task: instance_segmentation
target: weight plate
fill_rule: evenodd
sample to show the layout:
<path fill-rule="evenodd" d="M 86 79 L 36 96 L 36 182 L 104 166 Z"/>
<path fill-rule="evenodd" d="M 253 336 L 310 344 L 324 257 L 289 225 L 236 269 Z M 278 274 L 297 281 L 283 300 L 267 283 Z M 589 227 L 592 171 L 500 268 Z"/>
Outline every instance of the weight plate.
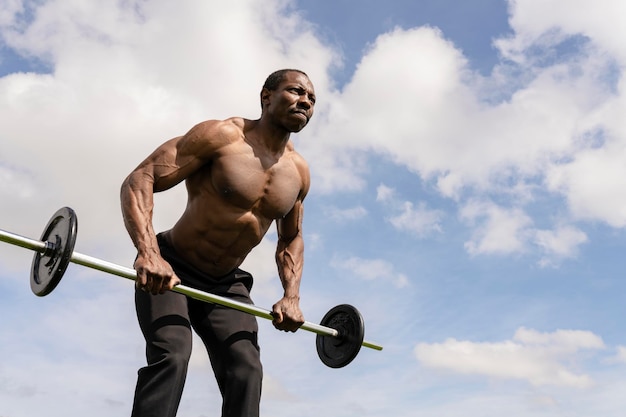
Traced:
<path fill-rule="evenodd" d="M 340 368 L 349 364 L 357 355 L 360 350 L 364 337 L 364 321 L 359 311 L 353 306 L 347 304 L 343 304 L 332 308 L 323 318 L 320 324 L 336 330 L 340 333 L 338 337 L 327 336 L 318 334 L 316 340 L 316 344 L 318 355 L 322 362 L 326 365 L 332 368 Z"/>
<path fill-rule="evenodd" d="M 33 293 L 38 296 L 44 296 L 53 291 L 60 281 L 70 261 L 74 248 L 77 232 L 77 217 L 74 211 L 68 207 L 63 207 L 54 214 L 46 226 L 40 240 L 46 243 L 47 249 L 43 252 L 36 252 L 34 256 L 31 271 L 31 278 L 30 282 Z"/>

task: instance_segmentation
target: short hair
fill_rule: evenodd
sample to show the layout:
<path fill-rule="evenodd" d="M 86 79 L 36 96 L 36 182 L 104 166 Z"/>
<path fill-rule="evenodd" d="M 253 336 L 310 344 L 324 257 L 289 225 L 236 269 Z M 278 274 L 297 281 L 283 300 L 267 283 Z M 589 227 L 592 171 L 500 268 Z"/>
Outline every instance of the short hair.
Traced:
<path fill-rule="evenodd" d="M 271 91 L 276 90 L 280 84 L 284 79 L 286 74 L 289 72 L 297 72 L 307 77 L 308 79 L 308 75 L 304 72 L 300 70 L 296 69 L 282 69 L 274 72 L 268 76 L 263 86 L 265 88 Z"/>
<path fill-rule="evenodd" d="M 297 69 L 282 69 L 273 72 L 267 77 L 263 86 L 263 89 L 266 89 L 270 91 L 275 91 L 284 80 L 287 73 L 292 72 L 297 72 L 307 77 L 308 79 L 308 75 L 304 71 Z M 261 102 L 261 107 L 263 108 L 262 100 Z"/>

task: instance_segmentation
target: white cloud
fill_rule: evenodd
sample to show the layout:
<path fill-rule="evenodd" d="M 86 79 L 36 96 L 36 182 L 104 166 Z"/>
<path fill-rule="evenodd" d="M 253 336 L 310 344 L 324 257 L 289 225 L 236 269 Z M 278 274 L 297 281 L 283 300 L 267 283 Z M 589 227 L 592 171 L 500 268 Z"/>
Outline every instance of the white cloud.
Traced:
<path fill-rule="evenodd" d="M 574 352 L 580 349 L 604 349 L 604 343 L 600 337 L 588 331 L 574 330 L 557 330 L 551 333 L 537 331 L 533 329 L 528 329 L 523 327 L 518 329 L 514 335 L 513 340 L 521 343 L 525 345 L 544 346 L 555 352 Z"/>
<path fill-rule="evenodd" d="M 535 238 L 537 245 L 541 247 L 547 255 L 540 261 L 540 265 L 546 266 L 550 264 L 553 258 L 560 259 L 573 257 L 577 254 L 577 250 L 580 245 L 588 241 L 587 234 L 572 226 L 561 226 L 554 230 L 537 230 L 535 233 Z"/>
<path fill-rule="evenodd" d="M 616 351 L 617 349 L 617 351 L 616 355 L 612 358 L 611 362 L 619 363 L 623 363 L 626 364 L 626 346 L 617 346 Z"/>
<path fill-rule="evenodd" d="M 604 0 L 591 1 L 587 0 L 547 0 L 540 3 L 530 0 L 509 1 L 510 17 L 509 23 L 516 33 L 514 38 L 499 42 L 500 50 L 509 52 L 505 55 L 509 57 L 515 52 L 530 48 L 538 40 L 547 34 L 552 34 L 552 41 L 563 39 L 566 35 L 580 33 L 594 41 L 596 47 L 600 47 L 622 59 L 626 59 L 623 44 L 619 40 L 626 36 L 626 31 L 621 23 L 621 18 L 626 12 L 626 6 L 622 1 Z"/>
<path fill-rule="evenodd" d="M 532 221 L 522 210 L 514 208 L 510 209 L 500 207 L 490 202 L 484 202 L 472 201 L 460 210 L 461 219 L 471 224 L 476 225 L 474 235 L 471 240 L 465 243 L 466 250 L 472 255 L 485 254 L 511 254 L 525 251 L 527 238 Z"/>
<path fill-rule="evenodd" d="M 378 280 L 380 279 L 391 282 L 398 288 L 406 287 L 409 283 L 408 277 L 404 274 L 398 272 L 390 262 L 380 259 L 366 259 L 358 257 L 345 257 L 335 256 L 331 262 L 331 266 L 348 272 L 350 276 L 358 279 L 371 280 Z"/>
<path fill-rule="evenodd" d="M 533 227 L 533 220 L 521 208 L 505 208 L 488 201 L 477 201 L 473 200 L 466 204 L 459 212 L 460 219 L 474 229 L 471 240 L 465 242 L 465 247 L 469 254 L 474 255 L 499 254 L 515 254 L 527 252 L 534 248 L 541 252 L 539 266 L 557 266 L 563 259 L 574 258 L 578 253 L 578 248 L 588 241 L 587 235 L 577 227 L 571 225 L 557 224 L 554 229 L 537 229 Z"/>
<path fill-rule="evenodd" d="M 416 208 L 413 202 L 407 201 L 400 201 L 397 197 L 396 190 L 381 183 L 376 190 L 377 192 L 376 201 L 385 204 L 393 214 L 386 217 L 386 219 L 395 229 L 413 234 L 419 237 L 424 237 L 434 232 L 442 232 L 441 221 L 444 214 L 443 211 L 429 209 L 425 202 L 419 202 Z"/>
<path fill-rule="evenodd" d="M 429 210 L 422 201 L 416 208 L 411 202 L 405 202 L 402 208 L 402 212 L 398 215 L 390 217 L 387 220 L 398 230 L 407 231 L 418 236 L 423 236 L 433 232 L 441 232 L 441 227 L 440 223 L 444 212 L 437 210 Z"/>
<path fill-rule="evenodd" d="M 347 208 L 341 209 L 337 207 L 332 206 L 324 209 L 324 213 L 332 220 L 341 222 L 344 221 L 351 221 L 361 219 L 367 216 L 368 212 L 366 208 L 362 206 L 358 206 Z"/>
<path fill-rule="evenodd" d="M 563 193 L 567 198 L 570 210 L 574 218 L 586 220 L 602 220 L 614 227 L 626 227 L 626 195 L 623 191 L 625 185 L 623 181 L 626 176 L 626 137 L 622 136 L 619 140 L 610 140 L 601 148 L 582 151 L 576 155 L 570 163 L 552 167 L 547 178 L 547 183 L 550 189 Z"/>
<path fill-rule="evenodd" d="M 535 222 L 531 209 L 537 195 L 545 193 L 558 200 L 564 199 L 571 221 L 599 220 L 617 228 L 626 225 L 626 132 L 622 121 L 625 108 L 623 67 L 626 62 L 626 49 L 609 28 L 625 8 L 619 1 L 602 0 L 599 5 L 581 0 L 573 4 L 562 0 L 550 0 L 550 9 L 558 12 L 544 13 L 546 5 L 524 0 L 511 2 L 511 22 L 514 33 L 493 43 L 504 56 L 515 60 L 502 60 L 486 78 L 471 71 L 463 54 L 435 28 L 396 29 L 379 36 L 362 58 L 353 77 L 343 90 L 333 95 L 326 121 L 315 130 L 316 140 L 305 146 L 307 153 L 322 161 L 315 172 L 317 185 L 327 191 L 365 188 L 368 155 L 379 154 L 388 157 L 436 186 L 441 195 L 466 206 L 468 197 L 510 201 L 508 228 L 498 238 L 494 229 L 475 231 L 479 238 L 467 244 L 471 253 L 515 253 L 524 249 L 523 237 L 516 235 Z M 378 201 L 388 197 L 384 188 L 378 190 Z M 498 247 L 490 243 L 505 243 Z"/>
<path fill-rule="evenodd" d="M 380 184 L 376 189 L 377 193 L 376 201 L 383 202 L 385 202 L 393 199 L 395 195 L 395 191 L 393 188 L 389 187 L 384 184 Z"/>
<path fill-rule="evenodd" d="M 5 43 L 23 55 L 45 60 L 53 70 L 50 74 L 11 74 L 0 78 L 0 105 L 2 112 L 0 166 L 7 167 L 10 160 L 10 172 L 19 182 L 27 181 L 22 193 L 14 194 L 12 185 L 0 188 L 3 217 L 15 219 L 13 228 L 29 227 L 25 217 L 38 218 L 42 209 L 52 211 L 62 205 L 72 205 L 79 213 L 90 213 L 91 219 L 81 218 L 81 242 L 88 238 L 89 227 L 102 238 L 125 238 L 123 228 L 106 227 L 109 221 L 119 224 L 119 186 L 126 175 L 159 144 L 171 137 L 185 133 L 192 125 L 204 119 L 238 115 L 254 118 L 260 114 L 258 95 L 265 77 L 279 67 L 301 67 L 308 72 L 322 95 L 331 83 L 326 72 L 337 55 L 313 36 L 311 27 L 283 1 L 263 2 L 248 0 L 232 3 L 192 2 L 176 5 L 166 1 L 136 2 L 79 2 L 54 0 L 27 6 L 33 8 L 32 21 L 27 21 L 16 5 L 5 10 L 0 25 L 0 35 Z M 161 200 L 161 210 L 170 226 L 180 212 L 178 197 Z"/>
<path fill-rule="evenodd" d="M 451 338 L 442 343 L 429 344 L 421 343 L 416 346 L 415 354 L 419 362 L 428 367 L 439 368 L 462 374 L 473 374 L 502 379 L 521 379 L 538 386 L 547 385 L 555 385 L 579 388 L 589 388 L 593 382 L 590 376 L 579 372 L 573 362 L 580 350 L 597 350 L 605 348 L 602 339 L 589 331 L 560 330 L 550 333 L 543 333 L 531 329 L 519 328 L 511 340 L 499 342 L 479 342 L 461 341 Z"/>
<path fill-rule="evenodd" d="M 18 198 L 27 198 L 32 197 L 35 191 L 35 187 L 32 185 L 29 172 L 22 170 L 20 171 L 13 169 L 9 166 L 2 166 L 0 162 L 0 195 L 15 196 Z"/>
<path fill-rule="evenodd" d="M 559 156 L 571 146 L 571 136 L 585 107 L 585 89 L 571 89 L 577 79 L 567 75 L 568 67 L 549 68 L 538 74 L 531 83 L 515 94 L 510 101 L 489 105 L 480 101 L 480 94 L 475 90 L 484 82 L 481 78 L 469 72 L 465 58 L 433 28 L 421 28 L 405 31 L 399 30 L 380 36 L 358 67 L 354 77 L 334 106 L 340 108 L 329 119 L 328 132 L 339 132 L 343 139 L 334 146 L 362 149 L 372 149 L 391 156 L 394 160 L 426 178 L 438 177 L 447 196 L 457 196 L 463 186 L 492 187 L 500 183 L 503 174 L 508 177 L 512 174 L 534 175 L 545 166 L 551 155 Z M 380 122 L 393 120 L 392 124 Z"/>

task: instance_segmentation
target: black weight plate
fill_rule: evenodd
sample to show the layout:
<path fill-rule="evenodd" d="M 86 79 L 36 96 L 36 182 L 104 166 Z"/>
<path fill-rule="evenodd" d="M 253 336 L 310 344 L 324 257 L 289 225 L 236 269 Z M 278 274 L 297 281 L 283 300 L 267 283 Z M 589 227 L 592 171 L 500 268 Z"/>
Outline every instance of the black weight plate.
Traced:
<path fill-rule="evenodd" d="M 343 304 L 332 308 L 323 318 L 320 324 L 327 327 L 335 329 L 339 332 L 339 337 L 326 336 L 317 334 L 316 343 L 318 355 L 322 362 L 326 365 L 332 368 L 340 368 L 349 364 L 357 355 L 360 350 L 364 336 L 364 321 L 359 311 L 353 306 L 347 304 Z"/>
<path fill-rule="evenodd" d="M 54 214 L 46 226 L 40 240 L 47 243 L 48 248 L 43 252 L 36 252 L 34 256 L 31 271 L 31 278 L 30 282 L 33 293 L 38 296 L 44 296 L 53 291 L 60 281 L 70 261 L 74 248 L 77 232 L 77 217 L 74 211 L 68 207 L 63 207 Z"/>

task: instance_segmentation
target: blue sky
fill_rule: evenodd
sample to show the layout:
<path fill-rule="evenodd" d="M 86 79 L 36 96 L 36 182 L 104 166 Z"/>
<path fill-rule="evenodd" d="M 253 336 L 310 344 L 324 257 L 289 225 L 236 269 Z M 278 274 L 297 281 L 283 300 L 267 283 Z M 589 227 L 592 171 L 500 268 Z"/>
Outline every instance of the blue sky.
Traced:
<path fill-rule="evenodd" d="M 122 179 L 162 141 L 181 134 L 201 120 L 234 116 L 259 117 L 258 93 L 267 74 L 277 68 L 296 67 L 307 71 L 315 85 L 319 104 L 309 127 L 292 139 L 311 166 L 312 186 L 305 208 L 306 255 L 301 304 L 308 321 L 317 322 L 334 304 L 353 303 L 365 317 L 367 339 L 385 346 L 381 353 L 364 348 L 352 364 L 339 370 L 323 367 L 315 351 L 315 336 L 307 332 L 284 335 L 262 320 L 260 336 L 265 373 L 262 413 L 271 416 L 541 416 L 622 416 L 625 405 L 626 344 L 622 279 L 626 218 L 626 151 L 623 24 L 626 8 L 621 0 L 401 1 L 378 2 L 257 0 L 172 2 L 0 1 L 0 228 L 37 238 L 51 215 L 61 206 L 73 207 L 79 215 L 77 251 L 130 267 L 135 253 L 121 221 L 118 192 Z M 143 363 L 143 342 L 134 317 L 132 286 L 128 281 L 72 264 L 58 288 L 46 298 L 33 297 L 28 284 L 32 253 L 4 243 L 0 255 L 0 416 L 129 415 L 137 370 Z M 217 416 L 220 403 L 206 355 L 196 342 L 180 415 Z M 254 303 L 268 309 L 282 293 L 273 259 L 276 237 L 273 230 L 243 265 L 255 275 Z M 169 228 L 184 207 L 184 189 L 180 186 L 156 197 L 155 229 Z"/>

